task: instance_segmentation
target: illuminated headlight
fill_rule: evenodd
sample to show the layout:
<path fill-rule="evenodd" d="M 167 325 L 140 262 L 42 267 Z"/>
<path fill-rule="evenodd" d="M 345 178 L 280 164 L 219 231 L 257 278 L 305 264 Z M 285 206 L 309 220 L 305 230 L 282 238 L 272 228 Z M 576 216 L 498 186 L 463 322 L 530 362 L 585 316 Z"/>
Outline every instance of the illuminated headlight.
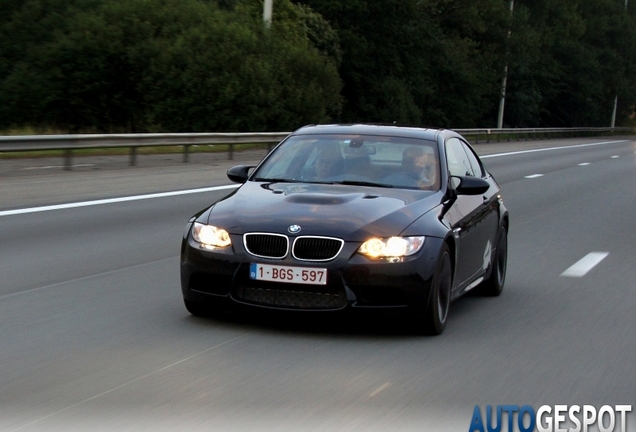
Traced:
<path fill-rule="evenodd" d="M 415 236 L 413 237 L 405 237 L 377 238 L 373 238 L 365 242 L 359 247 L 358 252 L 369 257 L 374 258 L 404 257 L 414 254 L 420 250 L 424 243 L 425 237 L 423 236 Z"/>
<path fill-rule="evenodd" d="M 210 225 L 206 225 L 195 222 L 192 231 L 192 235 L 195 241 L 199 242 L 203 247 L 211 249 L 219 248 L 223 248 L 231 245 L 231 240 L 229 234 L 226 230 Z"/>

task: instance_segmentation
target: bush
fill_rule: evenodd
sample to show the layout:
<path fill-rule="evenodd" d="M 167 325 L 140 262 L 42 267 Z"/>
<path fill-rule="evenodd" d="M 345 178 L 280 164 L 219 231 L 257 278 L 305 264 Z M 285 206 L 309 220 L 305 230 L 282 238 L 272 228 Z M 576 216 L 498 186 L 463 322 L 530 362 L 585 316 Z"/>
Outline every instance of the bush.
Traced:
<path fill-rule="evenodd" d="M 0 22 L 0 35 L 9 36 L 9 30 L 19 28 L 25 17 L 36 9 L 40 11 L 39 19 L 35 20 L 40 36 L 34 40 L 24 37 L 16 41 L 26 47 L 23 54 L 13 53 L 13 58 L 5 56 L 0 63 L 0 126 L 44 124 L 53 125 L 72 131 L 132 132 L 155 131 L 251 131 L 293 129 L 305 123 L 327 121 L 341 107 L 340 82 L 334 60 L 311 44 L 306 27 L 298 16 L 307 15 L 307 9 L 300 9 L 295 21 L 289 20 L 274 31 L 267 31 L 249 7 L 238 7 L 234 10 L 219 9 L 214 2 L 203 3 L 195 0 L 161 0 L 84 1 L 81 9 L 73 2 L 61 11 L 52 7 L 56 0 L 31 0 L 28 4 L 33 10 L 18 10 L 5 22 Z M 53 25 L 52 15 L 65 17 Z M 288 8 L 293 11 L 296 7 L 289 3 Z"/>

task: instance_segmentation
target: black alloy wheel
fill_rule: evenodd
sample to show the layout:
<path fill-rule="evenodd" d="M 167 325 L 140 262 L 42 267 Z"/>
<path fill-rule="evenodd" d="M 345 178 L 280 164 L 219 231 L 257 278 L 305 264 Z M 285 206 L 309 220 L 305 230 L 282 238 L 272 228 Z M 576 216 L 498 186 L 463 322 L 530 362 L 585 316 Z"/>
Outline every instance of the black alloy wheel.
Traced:
<path fill-rule="evenodd" d="M 444 244 L 441 249 L 436 265 L 431 284 L 431 292 L 429 298 L 427 307 L 422 311 L 416 312 L 412 318 L 412 323 L 417 333 L 431 335 L 437 335 L 441 334 L 446 326 L 450 305 L 453 269 L 448 245 Z"/>
<path fill-rule="evenodd" d="M 498 296 L 502 293 L 506 279 L 508 246 L 507 239 L 508 230 L 506 225 L 502 225 L 498 231 L 496 249 L 491 265 L 492 269 L 489 278 L 482 282 L 477 293 L 487 296 Z"/>

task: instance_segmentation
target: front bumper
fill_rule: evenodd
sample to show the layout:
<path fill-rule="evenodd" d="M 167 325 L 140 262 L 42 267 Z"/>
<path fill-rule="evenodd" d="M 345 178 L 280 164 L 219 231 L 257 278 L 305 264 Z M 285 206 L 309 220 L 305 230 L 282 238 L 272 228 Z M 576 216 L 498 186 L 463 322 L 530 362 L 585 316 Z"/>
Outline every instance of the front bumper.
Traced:
<path fill-rule="evenodd" d="M 328 262 L 315 262 L 299 261 L 290 256 L 279 260 L 262 259 L 246 253 L 240 236 L 232 236 L 232 246 L 222 250 L 211 251 L 203 248 L 189 236 L 183 241 L 181 253 L 181 281 L 183 297 L 188 300 L 199 302 L 212 302 L 224 299 L 255 307 L 292 310 L 331 311 L 349 308 L 425 308 L 428 301 L 433 270 L 443 239 L 427 237 L 424 246 L 417 254 L 392 262 L 381 260 L 372 260 L 356 253 L 360 243 L 347 241 L 337 258 Z M 249 274 L 250 263 L 259 263 L 311 268 L 327 268 L 327 285 L 309 285 L 251 280 Z"/>

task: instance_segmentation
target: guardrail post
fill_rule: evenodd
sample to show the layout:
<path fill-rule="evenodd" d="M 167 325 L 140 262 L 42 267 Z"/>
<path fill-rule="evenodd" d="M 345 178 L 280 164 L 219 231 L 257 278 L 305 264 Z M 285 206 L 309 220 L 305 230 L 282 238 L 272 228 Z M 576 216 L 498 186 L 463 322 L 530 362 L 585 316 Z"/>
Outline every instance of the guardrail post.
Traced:
<path fill-rule="evenodd" d="M 65 149 L 64 154 L 64 170 L 68 171 L 72 170 L 72 149 Z"/>
<path fill-rule="evenodd" d="M 136 166 L 137 154 L 137 147 L 131 147 L 130 160 L 130 166 Z"/>
<path fill-rule="evenodd" d="M 185 163 L 189 162 L 189 152 L 190 146 L 188 145 L 184 145 L 183 160 L 184 164 Z"/>
<path fill-rule="evenodd" d="M 234 156 L 234 143 L 230 143 L 229 146 L 229 160 L 233 160 Z"/>

